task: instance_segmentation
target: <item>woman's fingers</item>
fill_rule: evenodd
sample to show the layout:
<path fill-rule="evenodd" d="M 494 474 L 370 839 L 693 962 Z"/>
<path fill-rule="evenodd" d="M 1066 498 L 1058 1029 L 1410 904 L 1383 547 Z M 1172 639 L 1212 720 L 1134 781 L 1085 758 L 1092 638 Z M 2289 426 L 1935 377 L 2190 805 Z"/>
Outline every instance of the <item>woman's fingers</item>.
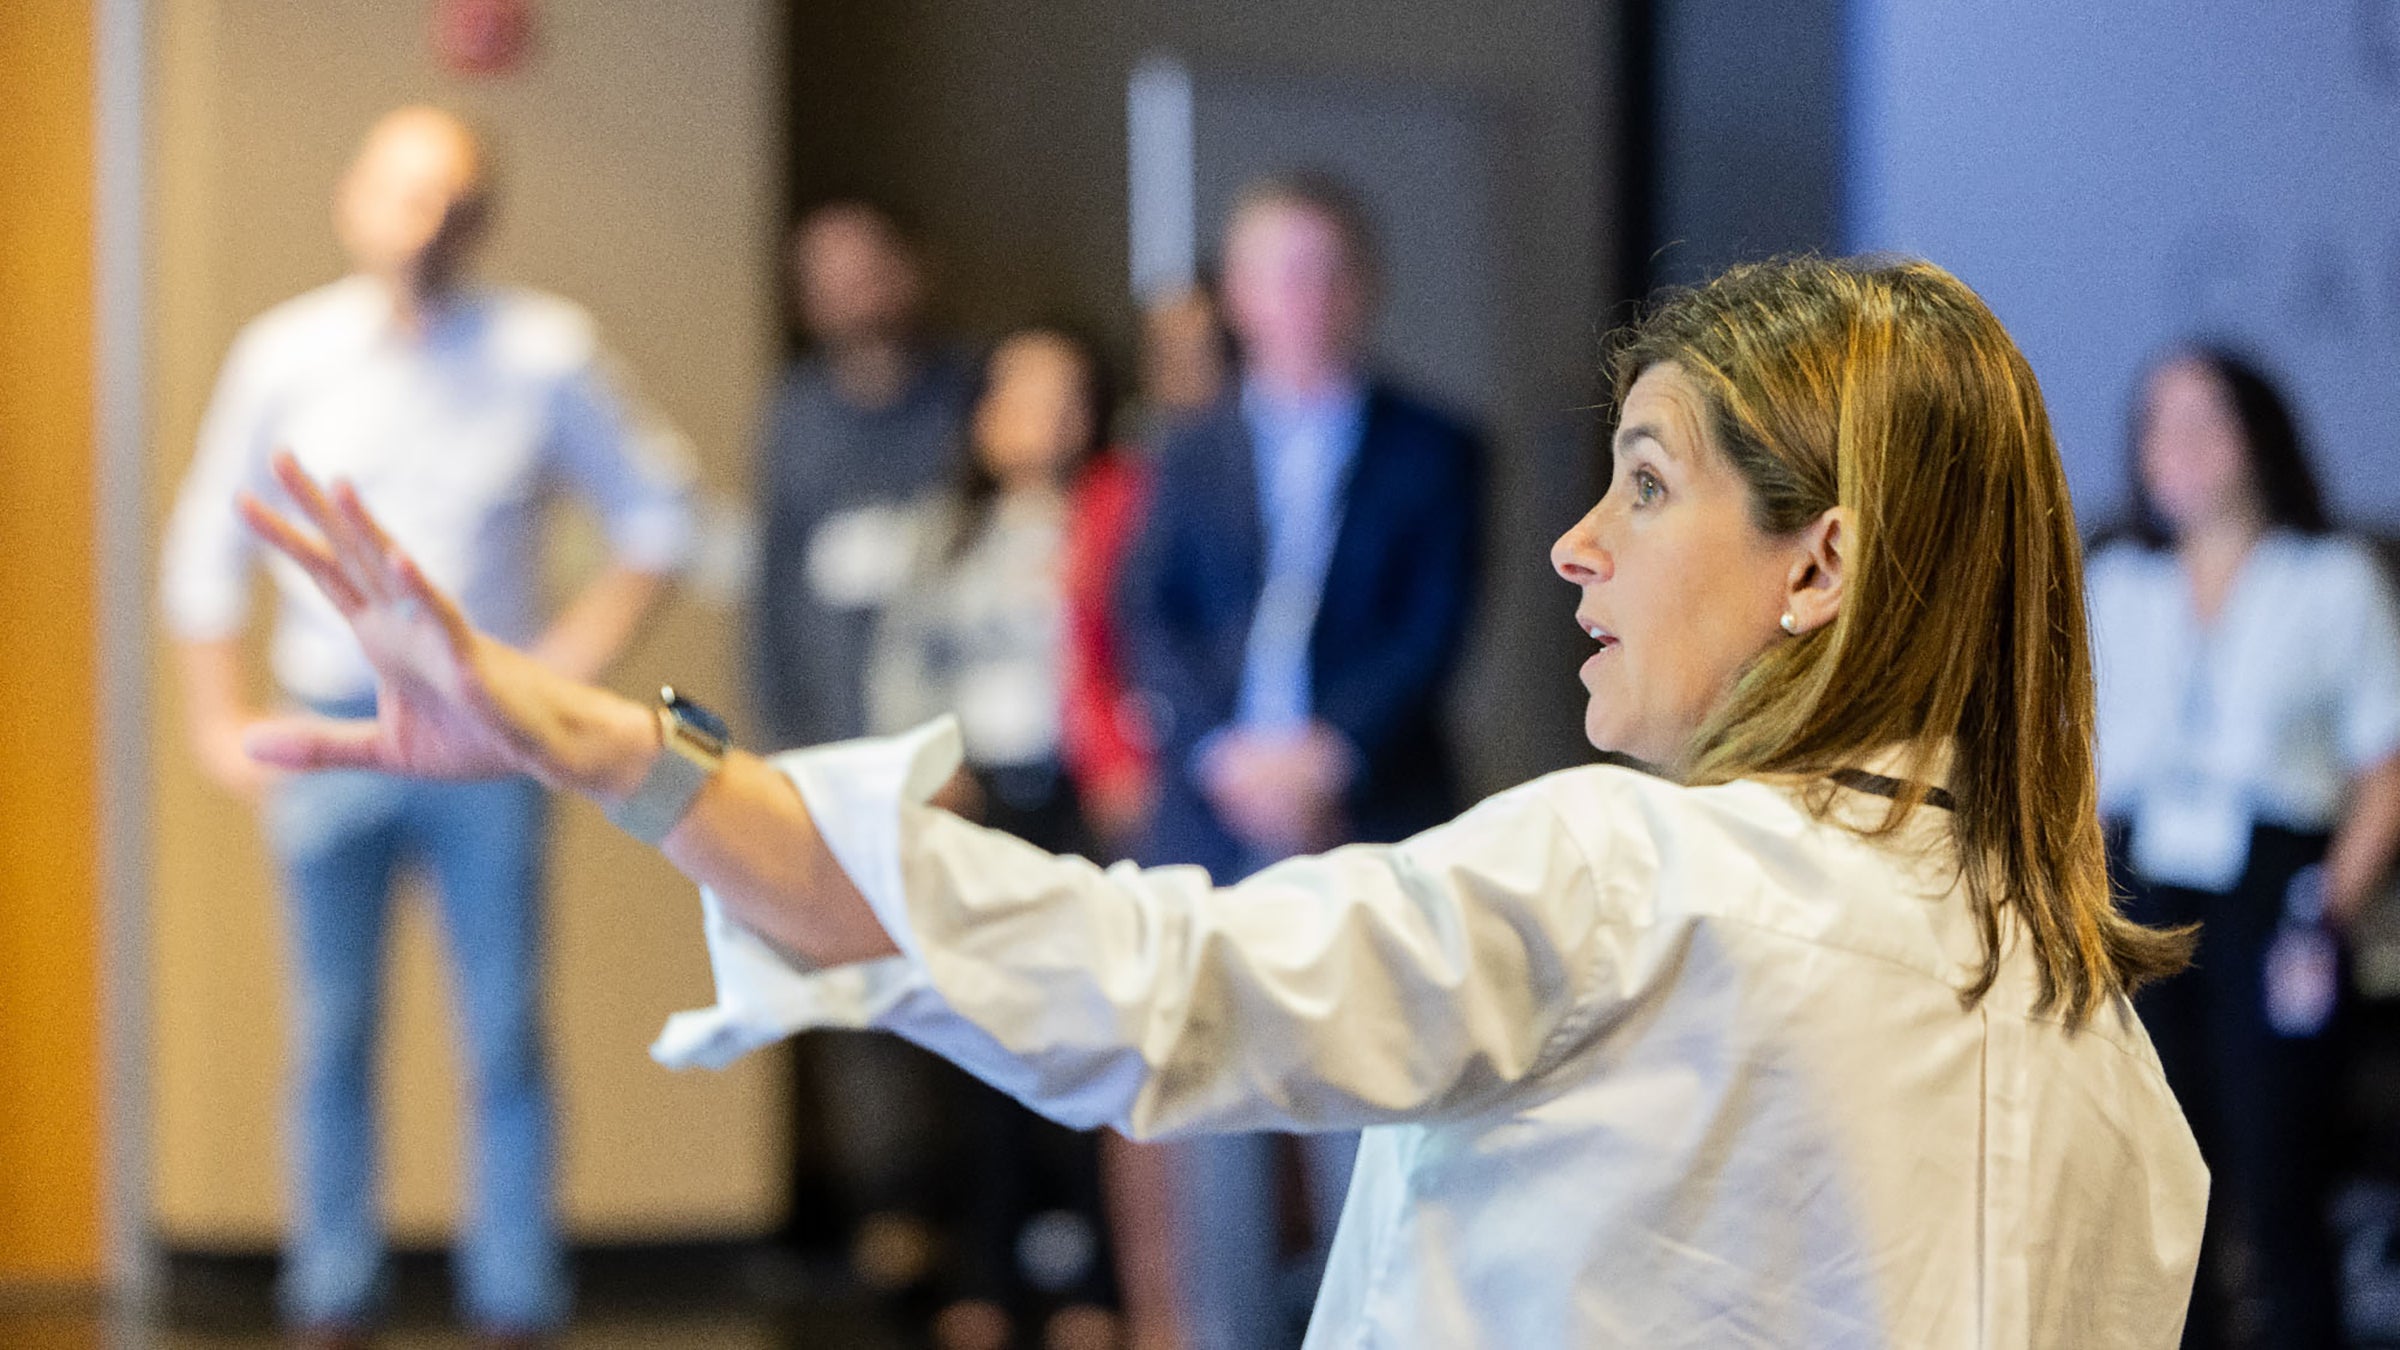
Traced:
<path fill-rule="evenodd" d="M 329 490 L 316 482 L 287 450 L 274 456 L 274 475 L 326 537 L 330 551 L 354 590 L 373 602 L 388 603 L 403 599 L 412 590 L 404 574 L 415 565 L 368 510 L 353 484 L 338 481 Z"/>
<path fill-rule="evenodd" d="M 362 578 L 369 593 L 384 601 L 398 601 L 404 593 L 397 562 L 405 555 L 390 539 L 366 508 L 354 485 L 344 480 L 333 485 L 330 494 L 338 525 L 357 550 Z"/>
<path fill-rule="evenodd" d="M 331 542 L 335 540 L 332 504 L 315 479 L 308 474 L 287 449 L 275 452 L 270 461 L 272 475 L 304 516 Z"/>
<path fill-rule="evenodd" d="M 393 550 L 392 555 L 400 591 L 404 599 L 420 606 L 438 623 L 453 655 L 463 660 L 472 644 L 473 629 L 454 600 L 433 585 L 412 556 Z"/>
<path fill-rule="evenodd" d="M 378 556 L 387 557 L 397 551 L 391 539 L 369 512 L 354 485 L 346 481 L 334 484 L 331 494 L 332 505 L 350 527 Z"/>
<path fill-rule="evenodd" d="M 389 543 L 366 510 L 353 485 L 345 481 L 333 483 L 329 493 L 333 535 L 362 591 L 378 602 L 388 603 L 399 599 L 399 589 L 393 568 Z"/>
<path fill-rule="evenodd" d="M 324 539 L 306 532 L 246 490 L 237 496 L 237 510 L 252 531 L 302 568 L 342 613 L 349 613 L 363 606 L 364 597 L 350 581 Z"/>
<path fill-rule="evenodd" d="M 270 461 L 271 472 L 288 497 L 320 532 L 337 567 L 341 570 L 352 592 L 370 600 L 381 597 L 364 574 L 357 535 L 344 521 L 321 485 L 301 467 L 289 450 L 277 451 Z"/>
<path fill-rule="evenodd" d="M 301 467 L 290 451 L 278 451 L 271 460 L 272 473 L 294 502 L 325 537 L 330 550 L 354 590 L 371 602 L 384 602 L 392 598 L 385 565 L 372 534 L 360 529 L 353 513 L 343 510 L 336 500 L 343 494 L 356 495 L 347 484 L 337 485 L 330 493 Z"/>
<path fill-rule="evenodd" d="M 250 726 L 244 733 L 243 746 L 249 756 L 262 763 L 299 771 L 341 768 L 386 769 L 387 751 L 374 720 L 338 720 L 309 716 L 267 718 Z"/>

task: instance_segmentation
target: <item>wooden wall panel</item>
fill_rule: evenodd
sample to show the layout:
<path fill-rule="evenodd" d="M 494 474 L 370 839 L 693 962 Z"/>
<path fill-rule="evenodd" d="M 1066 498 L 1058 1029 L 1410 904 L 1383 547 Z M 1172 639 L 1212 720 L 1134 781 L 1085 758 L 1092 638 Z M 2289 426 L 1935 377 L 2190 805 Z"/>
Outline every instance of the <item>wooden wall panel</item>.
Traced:
<path fill-rule="evenodd" d="M 98 997 L 97 775 L 92 692 L 96 683 L 93 433 L 93 25 L 90 0 L 10 0 L 0 12 L 0 214 L 0 633 L 0 918 L 0 1282 L 92 1282 L 100 1271 L 100 1043 Z"/>

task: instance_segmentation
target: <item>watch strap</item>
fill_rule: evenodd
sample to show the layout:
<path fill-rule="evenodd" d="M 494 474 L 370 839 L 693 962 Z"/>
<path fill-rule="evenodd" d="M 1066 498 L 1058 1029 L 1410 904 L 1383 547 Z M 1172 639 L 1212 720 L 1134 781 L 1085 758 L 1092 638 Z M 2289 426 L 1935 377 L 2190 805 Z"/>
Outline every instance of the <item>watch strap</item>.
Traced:
<path fill-rule="evenodd" d="M 605 809 L 608 817 L 617 826 L 649 846 L 657 847 L 681 820 L 721 762 L 721 755 L 707 753 L 684 736 L 669 708 L 658 708 L 662 747 L 640 783 L 626 799 Z"/>

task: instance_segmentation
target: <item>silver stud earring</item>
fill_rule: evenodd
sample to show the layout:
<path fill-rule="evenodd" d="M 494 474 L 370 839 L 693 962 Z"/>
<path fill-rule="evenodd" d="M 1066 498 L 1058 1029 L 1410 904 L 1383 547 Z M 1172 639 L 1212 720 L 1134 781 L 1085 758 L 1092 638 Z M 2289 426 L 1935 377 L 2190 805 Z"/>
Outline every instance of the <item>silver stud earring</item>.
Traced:
<path fill-rule="evenodd" d="M 1799 637 L 1800 629 L 1799 621 L 1794 614 L 1787 612 L 1781 616 L 1780 623 L 1781 628 L 1788 636 Z"/>

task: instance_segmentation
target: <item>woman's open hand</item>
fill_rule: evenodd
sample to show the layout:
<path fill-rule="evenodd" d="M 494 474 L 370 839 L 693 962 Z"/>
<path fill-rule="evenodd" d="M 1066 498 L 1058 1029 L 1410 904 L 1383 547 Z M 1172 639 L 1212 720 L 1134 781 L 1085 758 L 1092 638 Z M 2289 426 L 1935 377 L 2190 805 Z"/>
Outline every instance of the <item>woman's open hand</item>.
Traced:
<path fill-rule="evenodd" d="M 380 528 L 348 485 L 324 490 L 287 454 L 278 454 L 272 469 L 305 525 L 245 494 L 239 507 L 250 528 L 305 571 L 351 626 L 378 678 L 377 715 L 372 722 L 289 716 L 253 724 L 247 742 L 251 756 L 295 770 L 358 767 L 426 777 L 465 779 L 517 773 L 612 804 L 630 797 L 662 750 L 655 709 L 569 678 L 472 628 L 461 611 Z M 818 832 L 793 781 L 759 758 L 735 751 L 664 845 L 666 856 L 688 876 L 713 890 L 738 920 L 814 964 L 834 964 L 892 954 L 896 946 Z"/>
<path fill-rule="evenodd" d="M 392 542 L 347 483 L 325 490 L 285 452 L 273 460 L 273 473 L 313 532 L 246 493 L 239 503 L 243 518 L 259 536 L 302 568 L 349 623 L 378 679 L 377 716 L 371 721 L 342 721 L 301 715 L 256 723 L 246 741 L 251 755 L 267 763 L 294 769 L 365 768 L 432 778 L 471 780 L 524 772 L 551 786 L 610 798 L 631 791 L 657 746 L 653 714 L 626 699 L 565 679 L 529 657 L 472 629 L 457 604 L 430 583 L 414 559 Z"/>

